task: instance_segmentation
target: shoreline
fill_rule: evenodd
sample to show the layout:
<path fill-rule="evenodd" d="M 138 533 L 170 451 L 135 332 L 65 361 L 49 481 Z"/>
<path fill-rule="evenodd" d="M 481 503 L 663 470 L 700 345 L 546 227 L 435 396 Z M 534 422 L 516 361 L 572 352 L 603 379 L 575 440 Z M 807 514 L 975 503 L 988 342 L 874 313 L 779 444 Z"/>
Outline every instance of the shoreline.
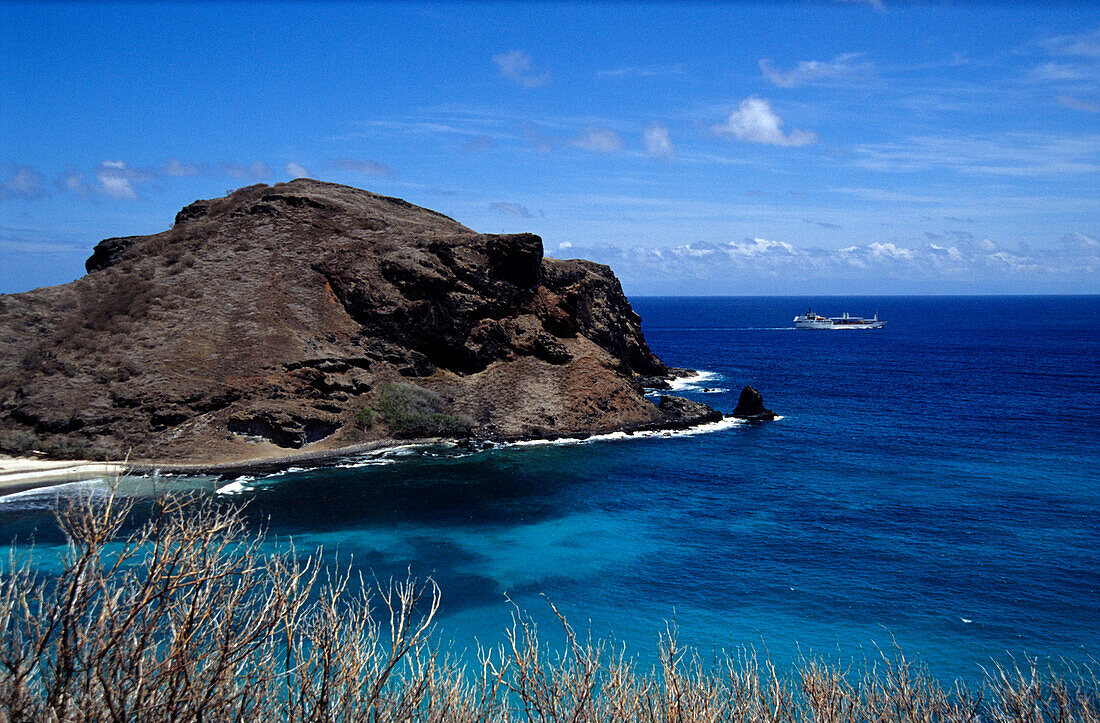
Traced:
<path fill-rule="evenodd" d="M 117 462 L 78 460 L 52 460 L 30 457 L 13 457 L 6 455 L 0 455 L 0 497 L 27 490 L 120 475 L 129 470 L 129 465 Z"/>
<path fill-rule="evenodd" d="M 125 475 L 146 476 L 159 474 L 189 476 L 209 475 L 223 478 L 272 474 L 303 465 L 313 468 L 329 467 L 372 452 L 383 453 L 392 449 L 448 444 L 468 447 L 473 450 L 502 446 L 516 446 L 563 443 L 582 443 L 594 438 L 606 440 L 657 436 L 694 430 L 736 419 L 724 413 L 720 420 L 682 419 L 595 431 L 575 431 L 544 435 L 524 435 L 458 439 L 439 437 L 406 439 L 386 438 L 327 449 L 299 450 L 250 458 L 219 461 L 184 462 L 149 459 L 130 459 L 123 461 L 56 460 L 37 457 L 16 457 L 0 453 L 0 497 L 13 493 L 99 478 Z M 677 383 L 699 377 L 708 378 L 708 372 L 670 368 L 669 389 L 646 387 L 645 393 L 665 395 L 671 391 L 680 391 Z"/>
<path fill-rule="evenodd" d="M 334 466 L 357 456 L 375 452 L 380 453 L 406 447 L 423 447 L 442 444 L 466 446 L 473 450 L 498 447 L 584 443 L 591 440 L 605 441 L 713 432 L 741 422 L 736 418 L 725 414 L 721 420 L 665 425 L 643 425 L 634 429 L 619 429 L 602 432 L 579 432 L 545 436 L 501 437 L 457 440 L 448 438 L 384 439 L 330 449 L 306 451 L 244 460 L 184 463 L 149 460 L 131 460 L 125 463 L 119 462 L 76 460 L 56 460 L 0 455 L 0 497 L 13 493 L 99 478 L 123 475 L 146 476 L 155 474 L 192 476 L 209 475 L 226 478 L 239 476 L 272 474 L 305 464 L 314 469 Z"/>

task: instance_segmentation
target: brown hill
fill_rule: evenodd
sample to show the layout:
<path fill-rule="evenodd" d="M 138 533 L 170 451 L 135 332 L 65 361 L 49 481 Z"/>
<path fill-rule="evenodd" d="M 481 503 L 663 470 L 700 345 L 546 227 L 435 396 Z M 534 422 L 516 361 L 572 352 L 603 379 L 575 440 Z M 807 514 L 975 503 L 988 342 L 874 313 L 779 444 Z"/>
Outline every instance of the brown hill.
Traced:
<path fill-rule="evenodd" d="M 204 463 L 260 459 L 294 450 L 329 450 L 394 437 L 519 438 L 681 425 L 700 420 L 667 414 L 645 399 L 636 376 L 663 377 L 669 372 L 647 346 L 634 313 L 609 267 L 585 261 L 546 259 L 538 235 L 481 235 L 438 213 L 402 201 L 335 184 L 301 179 L 289 183 L 246 187 L 220 199 L 196 202 L 179 211 L 172 229 L 155 235 L 103 240 L 87 263 L 88 275 L 69 284 L 0 297 L 0 434 L 10 447 L 34 443 L 72 450 L 92 446 L 117 457 L 130 449 L 139 458 Z"/>

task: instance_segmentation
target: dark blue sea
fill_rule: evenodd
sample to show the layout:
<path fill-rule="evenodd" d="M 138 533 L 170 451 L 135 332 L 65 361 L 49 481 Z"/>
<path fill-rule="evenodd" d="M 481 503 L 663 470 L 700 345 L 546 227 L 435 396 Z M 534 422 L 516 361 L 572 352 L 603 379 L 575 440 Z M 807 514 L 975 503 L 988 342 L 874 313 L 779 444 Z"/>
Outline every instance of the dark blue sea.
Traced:
<path fill-rule="evenodd" d="M 292 472 L 265 479 L 173 481 L 167 485 L 200 487 L 225 504 L 239 505 L 274 537 L 351 565 L 371 576 L 434 575 L 444 593 L 439 632 L 459 649 L 501 642 L 515 604 L 550 629 L 552 601 L 578 630 L 615 640 L 647 666 L 667 625 L 706 659 L 751 647 L 783 666 L 808 656 L 857 663 L 899 650 L 942 678 L 979 679 L 983 666 L 1031 657 L 1056 664 L 1096 661 L 1100 647 L 1100 296 L 1082 297 L 632 298 L 650 345 L 666 363 L 707 372 L 678 392 L 729 412 L 742 386 L 753 385 L 781 418 L 771 423 L 734 425 L 706 434 L 496 449 L 468 456 L 449 449 L 401 450 L 356 466 Z M 35 538 L 40 557 L 58 551 L 47 508 L 52 492 L 35 492 L 0 500 L 2 537 Z M 810 305 L 826 315 L 879 313 L 887 328 L 873 331 L 795 331 L 791 319 Z"/>

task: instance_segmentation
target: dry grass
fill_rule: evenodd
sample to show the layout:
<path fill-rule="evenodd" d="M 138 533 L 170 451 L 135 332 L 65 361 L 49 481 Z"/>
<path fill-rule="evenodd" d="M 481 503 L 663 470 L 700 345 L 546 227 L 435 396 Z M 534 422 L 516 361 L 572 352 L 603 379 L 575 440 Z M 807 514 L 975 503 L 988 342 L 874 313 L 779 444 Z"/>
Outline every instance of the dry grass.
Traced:
<path fill-rule="evenodd" d="M 749 721 L 852 723 L 859 721 L 968 721 L 1071 722 L 1100 720 L 1100 686 L 1088 671 L 1066 678 L 1030 665 L 992 671 L 982 689 L 945 688 L 902 657 L 884 658 L 878 668 L 858 674 L 811 659 L 787 676 L 752 653 L 705 665 L 694 651 L 680 648 L 671 629 L 661 639 L 658 667 L 645 672 L 606 643 L 580 637 L 559 613 L 567 645 L 555 652 L 540 642 L 537 626 L 517 609 L 504 646 L 480 652 L 474 669 L 459 664 L 439 649 L 431 628 L 442 598 L 433 580 L 369 585 L 345 575 L 326 574 L 315 558 L 261 552 L 262 538 L 248 531 L 240 515 L 200 500 L 162 498 L 146 523 L 124 535 L 130 504 L 113 496 L 77 499 L 57 517 L 70 542 L 59 577 L 38 578 L 27 563 L 14 561 L 0 585 L 0 721 L 524 721 L 644 721 L 648 722 Z"/>

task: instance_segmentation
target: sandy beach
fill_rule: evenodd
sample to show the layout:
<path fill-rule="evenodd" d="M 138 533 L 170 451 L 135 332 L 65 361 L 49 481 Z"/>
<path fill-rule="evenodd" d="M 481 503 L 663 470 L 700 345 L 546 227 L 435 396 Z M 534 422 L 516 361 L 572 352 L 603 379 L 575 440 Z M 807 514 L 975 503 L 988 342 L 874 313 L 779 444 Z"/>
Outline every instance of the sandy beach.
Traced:
<path fill-rule="evenodd" d="M 81 460 L 51 460 L 0 455 L 0 496 L 33 488 L 49 486 L 121 474 L 127 466 L 120 463 L 96 462 Z"/>

